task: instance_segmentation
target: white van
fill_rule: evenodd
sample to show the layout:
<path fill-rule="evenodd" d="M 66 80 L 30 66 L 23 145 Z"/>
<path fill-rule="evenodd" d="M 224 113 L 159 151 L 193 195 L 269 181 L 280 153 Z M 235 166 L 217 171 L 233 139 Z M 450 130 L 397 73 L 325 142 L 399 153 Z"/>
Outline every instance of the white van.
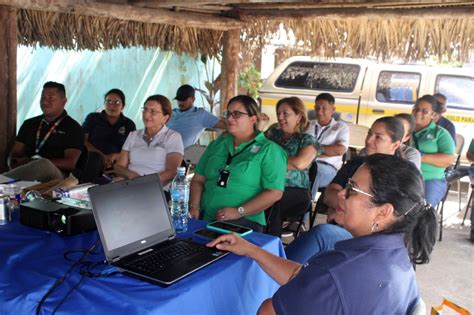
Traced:
<path fill-rule="evenodd" d="M 277 67 L 262 85 L 260 92 L 262 111 L 268 115 L 272 121 L 276 121 L 275 106 L 279 99 L 290 96 L 298 96 L 304 101 L 308 109 L 313 109 L 315 98 L 318 94 L 325 92 L 331 93 L 336 99 L 336 111 L 340 113 L 343 120 L 361 125 L 370 126 L 374 120 L 382 116 L 388 116 L 403 112 L 411 113 L 413 105 L 418 97 L 426 94 L 443 93 L 447 98 L 447 112 L 445 116 L 455 123 L 457 133 L 463 135 L 465 139 L 465 151 L 474 133 L 474 68 L 435 67 L 415 65 L 380 64 L 357 60 L 329 61 L 318 61 L 309 57 L 298 56 L 290 58 Z"/>

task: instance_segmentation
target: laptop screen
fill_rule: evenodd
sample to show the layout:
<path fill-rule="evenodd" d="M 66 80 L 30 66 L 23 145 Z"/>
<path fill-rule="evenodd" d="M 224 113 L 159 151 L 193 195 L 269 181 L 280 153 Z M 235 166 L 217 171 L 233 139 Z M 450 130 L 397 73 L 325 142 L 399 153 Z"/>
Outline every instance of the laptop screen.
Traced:
<path fill-rule="evenodd" d="M 149 239 L 158 234 L 162 234 L 160 238 L 165 238 L 175 233 L 171 223 L 167 205 L 163 194 L 159 176 L 154 174 L 126 181 L 118 182 L 102 186 L 98 186 L 89 190 L 90 197 L 93 207 L 94 216 L 101 235 L 102 243 L 106 254 L 128 245 L 135 244 L 129 250 L 134 251 L 151 245 Z"/>

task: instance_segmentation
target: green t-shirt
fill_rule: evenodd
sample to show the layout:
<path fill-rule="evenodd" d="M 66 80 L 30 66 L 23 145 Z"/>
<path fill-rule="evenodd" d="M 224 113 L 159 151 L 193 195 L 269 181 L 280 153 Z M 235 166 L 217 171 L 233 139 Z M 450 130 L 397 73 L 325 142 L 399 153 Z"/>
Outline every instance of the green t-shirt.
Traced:
<path fill-rule="evenodd" d="M 447 130 L 438 126 L 432 121 L 427 127 L 415 133 L 412 141 L 415 147 L 419 150 L 421 154 L 429 154 L 444 153 L 453 155 L 455 152 L 455 145 L 453 139 Z M 428 180 L 441 179 L 445 177 L 445 168 L 422 162 L 421 166 L 421 170 L 424 180 Z"/>
<path fill-rule="evenodd" d="M 468 152 L 474 153 L 474 139 L 471 139 L 471 141 L 469 147 Z"/>
<path fill-rule="evenodd" d="M 284 191 L 285 177 L 287 166 L 287 155 L 283 149 L 275 143 L 265 138 L 264 134 L 259 132 L 253 140 L 240 144 L 234 152 L 233 136 L 229 134 L 224 134 L 209 145 L 196 167 L 196 173 L 206 177 L 200 207 L 204 214 L 204 220 L 211 221 L 215 220 L 215 215 L 218 210 L 224 207 L 238 207 L 260 194 L 263 190 L 268 189 Z M 230 172 L 226 187 L 221 187 L 217 185 L 220 171 L 225 168 Z M 247 219 L 263 225 L 267 224 L 263 211 L 256 214 L 244 217 Z M 226 168 L 226 164 L 229 154 L 235 156 Z"/>

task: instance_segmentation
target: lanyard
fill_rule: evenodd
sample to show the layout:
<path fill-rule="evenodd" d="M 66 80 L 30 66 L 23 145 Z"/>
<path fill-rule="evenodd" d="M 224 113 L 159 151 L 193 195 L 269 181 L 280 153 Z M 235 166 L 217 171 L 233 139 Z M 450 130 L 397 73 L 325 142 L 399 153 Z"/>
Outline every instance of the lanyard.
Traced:
<path fill-rule="evenodd" d="M 323 128 L 320 134 L 319 135 L 318 137 L 317 135 L 319 127 L 318 125 L 315 125 L 315 135 L 317 136 L 317 140 L 319 141 L 324 133 L 325 132 L 330 128 L 329 124 L 327 127 Z"/>
<path fill-rule="evenodd" d="M 36 154 L 38 154 L 40 150 L 48 139 L 52 133 L 56 128 L 62 121 L 66 116 L 63 116 L 54 123 L 47 132 L 41 141 L 40 140 L 40 135 L 42 127 L 43 127 L 44 119 L 42 119 L 38 127 L 36 134 L 35 146 L 35 150 Z"/>
<path fill-rule="evenodd" d="M 233 155 L 232 156 L 229 152 L 228 155 L 228 157 L 226 161 L 226 167 L 229 166 L 234 158 L 239 155 L 256 142 L 255 139 L 248 144 L 240 151 L 237 153 Z"/>

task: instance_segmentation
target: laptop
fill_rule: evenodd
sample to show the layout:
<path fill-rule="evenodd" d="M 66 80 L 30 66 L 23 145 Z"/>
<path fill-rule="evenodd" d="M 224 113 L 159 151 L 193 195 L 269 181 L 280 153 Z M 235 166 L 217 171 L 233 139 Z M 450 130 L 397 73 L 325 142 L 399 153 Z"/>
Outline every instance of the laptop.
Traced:
<path fill-rule="evenodd" d="M 176 238 L 176 234 L 160 180 L 157 173 L 136 178 L 93 187 L 88 190 L 94 216 L 107 262 L 116 267 L 125 274 L 162 285 L 169 285 L 227 255 L 228 253 L 188 240 Z"/>

